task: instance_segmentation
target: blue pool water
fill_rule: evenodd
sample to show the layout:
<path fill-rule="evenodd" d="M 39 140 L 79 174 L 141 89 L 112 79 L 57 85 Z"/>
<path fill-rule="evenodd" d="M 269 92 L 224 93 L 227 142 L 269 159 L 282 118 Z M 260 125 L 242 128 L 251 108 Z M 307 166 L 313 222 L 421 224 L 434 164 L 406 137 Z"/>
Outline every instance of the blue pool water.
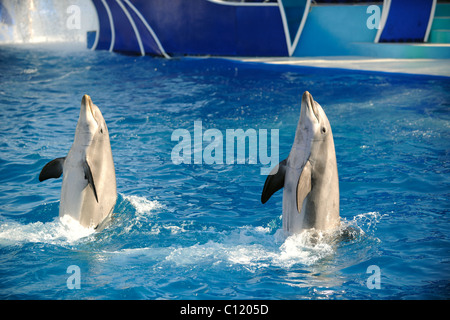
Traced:
<path fill-rule="evenodd" d="M 0 47 L 0 299 L 448 299 L 450 295 L 449 235 L 450 139 L 450 79 L 289 67 L 274 67 L 215 59 L 178 59 L 168 60 L 62 48 Z M 173 164 L 170 153 L 177 142 L 170 139 L 174 129 L 186 129 L 193 134 L 194 121 L 202 121 L 203 130 L 217 129 L 225 135 L 227 129 L 278 129 L 280 161 L 289 154 L 300 110 L 300 97 L 304 90 L 309 90 L 326 112 L 333 128 L 340 181 L 342 230 L 353 230 L 350 238 L 315 239 L 304 234 L 287 236 L 281 232 L 282 192 L 278 192 L 264 206 L 259 201 L 266 176 L 260 174 L 261 164 L 200 164 Z M 82 229 L 71 221 L 57 219 L 61 179 L 38 182 L 39 172 L 49 160 L 66 155 L 72 144 L 82 94 L 89 94 L 102 111 L 109 129 L 117 176 L 118 199 L 111 224 L 101 232 Z M 69 289 L 67 268 L 74 265 L 80 269 L 80 289 Z M 380 288 L 369 289 L 373 274 L 367 268 L 378 265 L 380 273 Z"/>

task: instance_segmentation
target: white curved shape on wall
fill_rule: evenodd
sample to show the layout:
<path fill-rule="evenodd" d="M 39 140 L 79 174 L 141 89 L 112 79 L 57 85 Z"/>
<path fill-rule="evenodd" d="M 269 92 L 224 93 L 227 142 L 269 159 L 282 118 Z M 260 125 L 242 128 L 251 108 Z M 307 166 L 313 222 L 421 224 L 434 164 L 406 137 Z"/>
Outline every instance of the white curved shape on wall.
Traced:
<path fill-rule="evenodd" d="M 109 49 L 110 52 L 112 52 L 114 47 L 115 41 L 115 32 L 114 23 L 111 11 L 107 3 L 106 4 L 106 0 L 101 0 L 107 12 L 110 24 L 111 34 L 111 41 Z"/>
<path fill-rule="evenodd" d="M 139 32 L 133 19 L 130 14 L 126 8 L 120 0 L 116 0 L 116 1 L 123 11 L 127 17 L 134 31 L 139 47 L 141 55 L 143 56 L 145 55 L 145 51 L 143 47 L 142 40 Z"/>
<path fill-rule="evenodd" d="M 165 51 L 156 34 L 143 16 L 137 8 L 128 0 L 123 0 L 136 14 L 145 26 L 152 36 L 156 43 L 159 49 L 165 58 L 170 58 L 170 57 Z"/>

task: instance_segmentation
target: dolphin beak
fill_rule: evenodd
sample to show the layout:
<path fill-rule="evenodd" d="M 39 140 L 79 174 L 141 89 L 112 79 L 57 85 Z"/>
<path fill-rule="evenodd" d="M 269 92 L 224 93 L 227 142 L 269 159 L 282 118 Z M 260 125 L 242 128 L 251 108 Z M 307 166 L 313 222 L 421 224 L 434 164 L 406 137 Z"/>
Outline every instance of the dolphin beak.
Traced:
<path fill-rule="evenodd" d="M 83 97 L 81 102 L 82 106 L 85 106 L 86 112 L 88 109 L 93 117 L 94 115 L 92 105 L 92 101 L 89 95 L 85 94 Z"/>
<path fill-rule="evenodd" d="M 304 104 L 307 108 L 308 110 L 312 111 L 318 122 L 320 122 L 319 120 L 319 116 L 318 111 L 315 105 L 315 103 L 311 94 L 307 91 L 306 90 L 303 94 L 302 99 L 302 105 Z"/>

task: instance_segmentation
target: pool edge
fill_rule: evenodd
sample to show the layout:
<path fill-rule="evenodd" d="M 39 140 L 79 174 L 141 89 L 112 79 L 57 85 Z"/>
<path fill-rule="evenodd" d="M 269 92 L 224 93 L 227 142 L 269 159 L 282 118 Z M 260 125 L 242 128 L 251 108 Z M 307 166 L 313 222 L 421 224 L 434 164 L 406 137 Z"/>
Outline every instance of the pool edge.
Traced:
<path fill-rule="evenodd" d="M 308 68 L 334 70 L 346 72 L 381 73 L 382 74 L 435 77 L 442 78 L 450 78 L 450 59 L 404 59 L 384 58 L 362 57 L 321 57 L 299 58 L 293 57 L 289 58 L 283 57 L 235 57 L 213 56 L 196 56 L 198 57 L 188 56 L 191 58 L 220 59 L 250 64 L 264 64 L 268 66 L 283 68 Z"/>

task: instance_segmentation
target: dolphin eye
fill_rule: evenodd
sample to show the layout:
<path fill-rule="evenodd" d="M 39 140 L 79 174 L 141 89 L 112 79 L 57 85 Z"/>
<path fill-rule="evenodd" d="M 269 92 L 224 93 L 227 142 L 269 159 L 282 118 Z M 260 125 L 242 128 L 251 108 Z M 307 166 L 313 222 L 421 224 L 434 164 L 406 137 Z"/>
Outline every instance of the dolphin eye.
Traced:
<path fill-rule="evenodd" d="M 322 127 L 321 132 L 322 130 L 322 132 L 324 135 L 327 131 L 326 127 Z"/>
<path fill-rule="evenodd" d="M 103 134 L 103 129 L 101 127 L 100 132 L 101 133 Z"/>

